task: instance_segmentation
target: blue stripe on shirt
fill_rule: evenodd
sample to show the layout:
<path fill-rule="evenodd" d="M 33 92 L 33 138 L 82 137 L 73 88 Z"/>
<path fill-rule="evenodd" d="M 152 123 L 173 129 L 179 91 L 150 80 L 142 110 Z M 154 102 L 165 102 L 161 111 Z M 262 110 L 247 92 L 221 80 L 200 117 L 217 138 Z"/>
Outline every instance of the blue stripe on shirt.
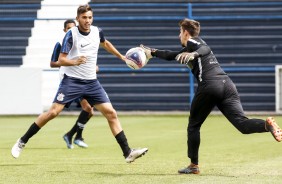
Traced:
<path fill-rule="evenodd" d="M 61 53 L 66 53 L 68 54 L 71 49 L 73 45 L 72 32 L 70 31 L 68 31 L 65 36 L 63 40 L 61 51 Z"/>
<path fill-rule="evenodd" d="M 51 58 L 52 63 L 53 62 L 57 62 L 58 60 L 61 48 L 61 45 L 58 41 L 55 45 L 54 49 L 53 50 L 53 51 Z"/>
<path fill-rule="evenodd" d="M 100 42 L 103 42 L 101 43 L 105 42 L 106 39 L 105 39 L 103 31 L 101 28 L 98 28 L 99 32 Z"/>

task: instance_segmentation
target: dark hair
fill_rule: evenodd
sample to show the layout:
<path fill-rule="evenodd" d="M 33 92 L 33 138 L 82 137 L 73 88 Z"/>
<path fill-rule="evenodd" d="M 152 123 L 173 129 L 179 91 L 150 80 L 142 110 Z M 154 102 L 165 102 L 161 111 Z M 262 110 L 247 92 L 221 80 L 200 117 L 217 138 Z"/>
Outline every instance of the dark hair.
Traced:
<path fill-rule="evenodd" d="M 79 16 L 81 14 L 85 13 L 89 11 L 92 11 L 92 7 L 91 9 L 90 5 L 86 4 L 84 5 L 80 5 L 77 10 L 77 16 Z"/>
<path fill-rule="evenodd" d="M 75 21 L 71 19 L 67 19 L 64 23 L 64 29 L 66 29 L 67 25 L 67 24 L 72 23 L 74 23 L 76 26 L 76 22 Z"/>
<path fill-rule="evenodd" d="M 184 30 L 187 30 L 189 34 L 193 37 L 195 37 L 199 35 L 200 31 L 200 23 L 197 21 L 190 19 L 184 18 L 186 19 L 184 19 L 179 22 L 179 26 Z"/>

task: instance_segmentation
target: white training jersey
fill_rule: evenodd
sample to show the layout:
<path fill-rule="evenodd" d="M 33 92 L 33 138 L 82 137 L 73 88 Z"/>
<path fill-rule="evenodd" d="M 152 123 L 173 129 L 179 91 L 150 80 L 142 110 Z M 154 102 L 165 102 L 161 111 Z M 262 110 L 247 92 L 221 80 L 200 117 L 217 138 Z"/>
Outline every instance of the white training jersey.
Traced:
<path fill-rule="evenodd" d="M 98 27 L 94 26 L 90 26 L 90 32 L 88 35 L 84 35 L 79 32 L 78 27 L 74 27 L 70 29 L 70 30 L 66 35 L 62 44 L 62 52 L 69 49 L 65 48 L 69 46 L 67 45 L 71 45 L 71 47 L 68 53 L 67 58 L 71 60 L 75 60 L 76 59 L 80 56 L 86 56 L 87 60 L 85 64 L 82 64 L 78 66 L 61 66 L 62 70 L 68 76 L 76 78 L 89 80 L 98 78 L 97 77 L 96 72 L 96 68 L 98 52 L 100 41 L 99 31 Z M 67 39 L 68 35 L 72 37 L 72 39 Z M 72 43 L 63 43 L 66 42 L 71 42 L 72 40 Z"/>

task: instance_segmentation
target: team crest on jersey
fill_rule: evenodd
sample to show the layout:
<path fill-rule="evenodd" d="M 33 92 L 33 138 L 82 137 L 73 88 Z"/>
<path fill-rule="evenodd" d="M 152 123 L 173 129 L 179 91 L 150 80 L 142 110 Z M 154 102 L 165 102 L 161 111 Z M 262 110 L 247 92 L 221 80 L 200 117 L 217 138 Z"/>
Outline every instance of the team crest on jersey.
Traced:
<path fill-rule="evenodd" d="M 59 101 L 63 101 L 65 96 L 63 93 L 59 93 L 57 96 L 57 100 Z"/>

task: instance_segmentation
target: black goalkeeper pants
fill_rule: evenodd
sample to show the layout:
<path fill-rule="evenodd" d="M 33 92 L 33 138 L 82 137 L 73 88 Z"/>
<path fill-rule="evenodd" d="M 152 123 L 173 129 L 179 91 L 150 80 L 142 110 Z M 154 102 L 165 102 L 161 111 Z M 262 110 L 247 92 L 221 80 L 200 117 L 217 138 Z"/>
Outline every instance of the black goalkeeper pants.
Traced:
<path fill-rule="evenodd" d="M 218 108 L 223 114 L 232 124 L 235 127 L 242 133 L 245 134 L 267 132 L 265 128 L 265 120 L 259 119 L 249 119 L 245 116 L 236 87 L 229 77 L 225 77 L 220 79 L 212 80 L 206 80 L 199 83 L 197 91 L 192 102 L 191 107 L 189 121 L 187 131 L 188 138 L 187 142 L 188 148 L 188 156 L 193 164 L 198 164 L 198 155 L 200 143 L 200 130 L 201 126 L 214 107 L 217 106 Z"/>

